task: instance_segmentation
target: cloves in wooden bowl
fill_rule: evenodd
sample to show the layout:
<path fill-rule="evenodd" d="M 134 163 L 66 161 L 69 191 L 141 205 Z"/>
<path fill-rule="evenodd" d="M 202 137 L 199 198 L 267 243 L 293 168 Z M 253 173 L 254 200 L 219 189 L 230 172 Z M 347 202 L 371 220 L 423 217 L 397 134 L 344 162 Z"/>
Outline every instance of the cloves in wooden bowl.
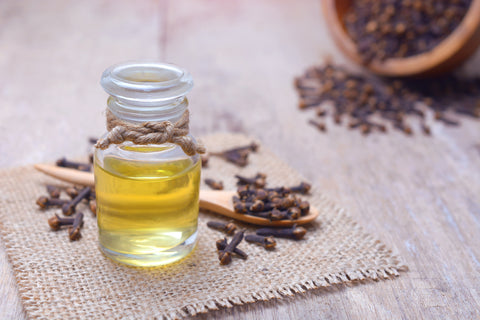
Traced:
<path fill-rule="evenodd" d="M 354 0 L 323 0 L 322 4 L 324 16 L 332 34 L 334 41 L 343 53 L 356 63 L 362 65 L 374 73 L 382 76 L 405 77 L 409 76 L 424 77 L 442 74 L 452 70 L 461 64 L 472 55 L 480 44 L 480 0 L 472 0 L 464 17 L 455 29 L 433 47 L 427 51 L 403 57 L 394 57 L 383 59 L 374 58 L 366 63 L 359 50 L 359 46 L 348 33 L 345 21 L 345 17 L 354 4 Z M 385 22 L 372 20 L 372 25 L 376 23 L 380 27 L 385 26 Z M 408 31 L 409 27 L 399 28 L 398 32 Z M 417 3 L 421 6 L 425 4 L 423 0 Z M 399 12 L 394 12 L 392 16 L 396 16 Z M 415 41 L 420 39 L 411 39 Z"/>

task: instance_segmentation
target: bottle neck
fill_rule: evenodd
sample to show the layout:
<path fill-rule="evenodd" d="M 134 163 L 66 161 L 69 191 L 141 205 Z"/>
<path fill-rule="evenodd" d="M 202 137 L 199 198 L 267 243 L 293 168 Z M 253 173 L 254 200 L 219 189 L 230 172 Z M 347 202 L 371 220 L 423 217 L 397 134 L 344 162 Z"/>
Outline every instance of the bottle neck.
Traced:
<path fill-rule="evenodd" d="M 160 122 L 163 121 L 169 121 L 173 123 L 179 120 L 188 107 L 188 101 L 186 97 L 179 98 L 172 102 L 153 106 L 141 106 L 131 103 L 127 103 L 113 96 L 110 96 L 107 101 L 107 108 L 119 119 L 133 123 L 140 123 L 150 121 Z"/>
<path fill-rule="evenodd" d="M 182 115 L 188 107 L 188 101 L 185 95 L 190 91 L 193 86 L 193 80 L 188 72 L 174 65 L 162 63 L 148 62 L 126 62 L 109 67 L 103 74 L 101 80 L 101 84 L 104 89 L 110 96 L 107 101 L 107 106 L 112 113 L 118 118 L 125 121 L 136 123 L 148 121 L 167 121 L 176 122 Z"/>

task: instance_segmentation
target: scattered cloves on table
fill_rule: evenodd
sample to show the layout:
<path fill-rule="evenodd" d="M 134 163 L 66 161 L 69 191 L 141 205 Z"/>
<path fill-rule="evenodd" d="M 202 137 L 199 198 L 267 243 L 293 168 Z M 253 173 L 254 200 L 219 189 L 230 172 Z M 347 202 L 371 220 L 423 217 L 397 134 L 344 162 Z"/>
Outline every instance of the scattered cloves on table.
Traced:
<path fill-rule="evenodd" d="M 214 229 L 224 232 L 229 235 L 233 235 L 235 232 L 237 228 L 235 224 L 233 222 L 223 223 L 225 222 L 214 221 L 210 221 L 206 223 L 208 227 Z"/>
<path fill-rule="evenodd" d="M 239 175 L 235 175 L 235 178 L 237 178 L 237 185 L 253 185 L 257 188 L 263 188 L 266 184 L 266 175 L 262 173 L 257 173 L 255 177 L 250 178 Z"/>
<path fill-rule="evenodd" d="M 307 232 L 305 228 L 298 226 L 294 225 L 294 226 L 287 228 L 261 228 L 256 230 L 256 234 L 262 236 L 270 236 L 282 238 L 287 238 L 297 240 L 299 240 L 303 238 Z"/>
<path fill-rule="evenodd" d="M 430 135 L 431 133 L 430 127 L 428 126 L 424 123 L 421 124 L 422 131 L 423 131 L 425 135 Z"/>
<path fill-rule="evenodd" d="M 289 188 L 291 192 L 303 194 L 308 194 L 311 189 L 311 185 L 310 184 L 305 182 L 301 182 L 299 185 L 295 186 Z"/>
<path fill-rule="evenodd" d="M 276 243 L 275 239 L 271 236 L 263 236 L 254 234 L 250 234 L 245 236 L 245 240 L 250 243 L 253 243 L 262 246 L 266 249 L 270 250 L 275 248 L 276 244 Z"/>
<path fill-rule="evenodd" d="M 96 195 L 95 188 L 93 187 L 91 187 L 91 190 L 89 194 L 88 193 L 88 198 L 89 202 L 91 200 L 96 200 Z"/>
<path fill-rule="evenodd" d="M 431 134 L 430 128 L 426 126 L 425 120 L 427 111 L 434 114 L 434 119 L 448 126 L 458 126 L 459 122 L 451 117 L 455 114 L 480 119 L 480 77 L 463 77 L 452 74 L 436 77 L 434 82 L 430 79 L 415 79 L 379 78 L 373 75 L 363 74 L 356 74 L 339 65 L 328 63 L 327 64 L 308 68 L 305 73 L 294 81 L 299 97 L 299 108 L 303 110 L 311 109 L 315 110 L 318 117 L 331 116 L 336 124 L 341 125 L 344 118 L 348 127 L 353 130 L 359 130 L 362 134 L 367 135 L 377 132 L 388 132 L 387 124 L 407 135 L 412 135 L 414 131 L 408 122 L 412 118 L 418 118 L 422 124 L 422 131 L 427 135 Z M 309 123 L 318 126 L 322 131 L 326 131 L 325 124 L 313 120 Z M 331 111 L 323 104 L 328 101 L 332 103 Z"/>
<path fill-rule="evenodd" d="M 95 199 L 91 199 L 90 201 L 89 199 L 89 207 L 92 213 L 96 216 L 97 214 L 97 206 L 96 201 Z"/>
<path fill-rule="evenodd" d="M 65 191 L 69 197 L 73 199 L 74 198 L 78 195 L 78 190 L 74 187 L 67 187 L 65 190 Z"/>
<path fill-rule="evenodd" d="M 208 166 L 209 159 L 209 155 L 208 154 L 204 154 L 200 156 L 201 160 L 201 166 L 204 168 Z"/>
<path fill-rule="evenodd" d="M 204 181 L 211 189 L 216 190 L 223 190 L 224 188 L 223 182 L 221 181 L 216 181 L 212 179 L 208 178 L 207 177 Z"/>
<path fill-rule="evenodd" d="M 218 240 L 217 239 L 216 244 L 217 250 L 221 251 L 225 249 L 228 243 L 227 239 L 225 238 L 222 239 Z M 247 259 L 248 255 L 242 250 L 238 248 L 234 248 L 233 253 L 237 255 L 239 257 L 243 259 Z"/>
<path fill-rule="evenodd" d="M 84 199 L 86 199 L 89 195 L 91 191 L 91 187 L 85 187 L 80 191 L 76 197 L 62 206 L 62 210 L 63 214 L 68 215 L 66 216 L 72 215 L 75 211 L 77 204 Z"/>
<path fill-rule="evenodd" d="M 244 231 L 239 231 L 234 234 L 234 235 L 231 241 L 226 245 L 224 249 L 218 251 L 219 255 L 220 264 L 222 265 L 226 265 L 232 262 L 232 255 L 237 247 L 243 239 L 244 233 Z"/>
<path fill-rule="evenodd" d="M 68 228 L 69 236 L 69 237 L 71 241 L 75 241 L 81 238 L 81 235 L 80 230 L 83 224 L 83 218 L 84 216 L 82 212 L 80 212 L 75 215 L 73 224 L 72 226 Z"/>
<path fill-rule="evenodd" d="M 319 122 L 315 120 L 311 119 L 307 122 L 317 128 L 319 130 L 324 132 L 326 131 L 326 127 L 325 123 Z"/>
<path fill-rule="evenodd" d="M 47 191 L 51 198 L 59 198 L 61 193 L 61 188 L 60 188 L 56 186 L 51 185 L 47 185 L 46 187 Z"/>
<path fill-rule="evenodd" d="M 91 164 L 87 163 L 83 163 L 75 162 L 68 160 L 64 157 L 56 161 L 57 166 L 61 167 L 77 169 L 77 170 L 86 171 L 90 171 L 91 167 Z"/>
<path fill-rule="evenodd" d="M 56 230 L 60 230 L 61 227 L 66 226 L 72 226 L 74 222 L 75 218 L 62 218 L 55 214 L 54 216 L 49 219 L 48 218 L 48 223 L 51 228 L 52 229 L 56 231 Z"/>
<path fill-rule="evenodd" d="M 215 156 L 220 157 L 238 166 L 243 167 L 248 164 L 248 157 L 250 153 L 257 151 L 259 146 L 254 141 L 252 143 L 246 146 L 237 147 L 232 149 L 230 149 L 220 152 L 211 152 L 209 156 Z"/>
<path fill-rule="evenodd" d="M 46 209 L 52 207 L 61 207 L 69 202 L 69 200 L 65 200 L 56 198 L 49 198 L 45 196 L 42 196 L 38 198 L 36 202 L 38 206 L 42 209 Z"/>

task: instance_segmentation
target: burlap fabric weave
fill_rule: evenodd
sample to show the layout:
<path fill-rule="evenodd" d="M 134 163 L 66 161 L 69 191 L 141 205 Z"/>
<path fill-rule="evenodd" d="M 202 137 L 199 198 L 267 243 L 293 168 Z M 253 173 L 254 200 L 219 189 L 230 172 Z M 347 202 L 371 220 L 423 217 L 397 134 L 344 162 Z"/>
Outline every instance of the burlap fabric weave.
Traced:
<path fill-rule="evenodd" d="M 82 240 L 70 243 L 65 231 L 50 231 L 46 219 L 59 210 L 39 211 L 34 200 L 45 193 L 45 183 L 59 183 L 42 175 L 29 167 L 1 171 L 0 178 L 0 228 L 8 256 L 11 261 L 23 303 L 29 317 L 46 319 L 141 318 L 175 319 L 222 308 L 292 295 L 311 289 L 363 279 L 389 278 L 405 267 L 382 243 L 366 233 L 349 215 L 321 196 L 318 185 L 307 199 L 321 211 L 316 223 L 309 226 L 306 239 L 298 242 L 279 238 L 276 250 L 269 252 L 260 247 L 243 242 L 239 247 L 250 255 L 247 261 L 235 259 L 229 266 L 219 266 L 214 240 L 221 238 L 224 234 L 206 227 L 207 220 L 224 220 L 219 216 L 209 213 L 201 213 L 199 219 L 199 242 L 195 251 L 185 259 L 167 267 L 151 268 L 133 268 L 117 264 L 102 255 L 97 247 L 97 229 L 95 219 L 85 207 L 86 218 Z M 202 176 L 223 180 L 227 190 L 234 187 L 234 173 L 249 175 L 261 171 L 267 173 L 269 186 L 292 185 L 302 180 L 299 174 L 263 147 L 257 153 L 250 156 L 250 166 L 241 169 L 218 158 L 211 158 L 209 168 L 202 171 Z M 249 143 L 251 139 L 238 135 L 215 135 L 202 139 L 210 151 L 217 151 L 228 147 Z M 250 233 L 254 229 L 244 225 Z"/>

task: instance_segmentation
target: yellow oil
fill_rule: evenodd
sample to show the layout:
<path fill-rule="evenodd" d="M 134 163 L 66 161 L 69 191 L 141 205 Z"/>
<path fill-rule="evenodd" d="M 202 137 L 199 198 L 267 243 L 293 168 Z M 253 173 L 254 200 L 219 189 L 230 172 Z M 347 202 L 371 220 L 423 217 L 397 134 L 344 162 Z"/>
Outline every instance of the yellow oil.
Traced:
<path fill-rule="evenodd" d="M 99 240 L 102 251 L 111 258 L 122 263 L 139 266 L 153 266 L 165 264 L 181 259 L 189 253 L 195 245 L 198 214 L 198 204 L 201 161 L 194 163 L 190 158 L 163 163 L 150 163 L 128 160 L 107 156 L 103 161 L 103 167 L 96 163 L 95 168 L 95 180 L 97 203 L 97 219 L 99 230 Z"/>

